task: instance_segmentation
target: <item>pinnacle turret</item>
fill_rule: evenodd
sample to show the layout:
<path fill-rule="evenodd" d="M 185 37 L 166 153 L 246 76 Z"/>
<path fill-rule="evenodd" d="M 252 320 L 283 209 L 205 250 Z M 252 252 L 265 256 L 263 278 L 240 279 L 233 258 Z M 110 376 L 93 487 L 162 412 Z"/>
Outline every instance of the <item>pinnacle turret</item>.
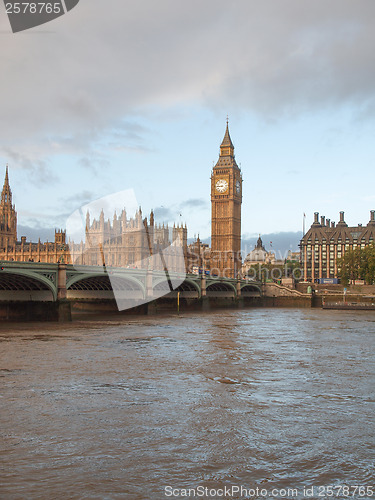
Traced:
<path fill-rule="evenodd" d="M 4 183 L 1 196 L 1 204 L 4 205 L 10 205 L 11 207 L 12 201 L 12 193 L 10 188 L 8 172 L 8 164 L 6 167 L 6 171 Z"/>
<path fill-rule="evenodd" d="M 15 206 L 12 203 L 12 194 L 9 183 L 8 164 L 6 168 L 5 178 L 3 188 L 1 193 L 0 212 L 0 218 L 1 222 L 0 227 L 0 248 L 9 247 L 13 246 L 17 240 L 17 214 L 15 210 Z"/>

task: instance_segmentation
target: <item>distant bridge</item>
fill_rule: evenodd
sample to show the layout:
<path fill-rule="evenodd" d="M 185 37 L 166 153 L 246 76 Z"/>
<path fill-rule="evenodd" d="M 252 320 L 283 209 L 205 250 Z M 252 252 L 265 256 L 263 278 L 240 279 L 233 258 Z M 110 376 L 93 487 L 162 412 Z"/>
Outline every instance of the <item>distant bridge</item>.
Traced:
<path fill-rule="evenodd" d="M 30 301 L 55 302 L 61 299 L 76 300 L 106 300 L 115 298 L 135 304 L 149 302 L 161 296 L 176 297 L 191 299 L 200 299 L 204 297 L 230 298 L 251 297 L 258 297 L 262 295 L 261 283 L 253 281 L 231 279 L 202 275 L 169 273 L 139 269 L 115 268 L 103 268 L 99 266 L 74 266 L 70 265 L 27 262 L 7 262 L 0 263 L 0 301 Z"/>

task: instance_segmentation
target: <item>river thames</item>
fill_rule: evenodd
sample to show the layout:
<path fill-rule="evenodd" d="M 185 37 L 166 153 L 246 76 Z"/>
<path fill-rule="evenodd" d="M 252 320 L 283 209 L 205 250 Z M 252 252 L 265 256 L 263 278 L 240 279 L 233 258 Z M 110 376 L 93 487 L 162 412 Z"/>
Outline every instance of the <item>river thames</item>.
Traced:
<path fill-rule="evenodd" d="M 108 318 L 64 324 L 2 325 L 0 329 L 1 377 L 0 421 L 1 451 L 0 499 L 145 499 L 182 498 L 187 489 L 201 498 L 264 498 L 265 494 L 270 498 L 328 498 L 331 486 L 334 498 L 375 498 L 375 314 L 371 312 L 267 309 L 244 310 L 164 316 Z"/>

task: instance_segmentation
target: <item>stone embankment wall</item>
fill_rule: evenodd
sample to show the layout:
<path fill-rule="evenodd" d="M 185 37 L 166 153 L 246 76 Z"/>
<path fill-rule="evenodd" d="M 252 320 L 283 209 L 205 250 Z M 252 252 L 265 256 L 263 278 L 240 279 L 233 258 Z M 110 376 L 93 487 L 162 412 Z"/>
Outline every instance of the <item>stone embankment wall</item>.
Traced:
<path fill-rule="evenodd" d="M 354 293 L 362 295 L 375 295 L 375 285 L 349 285 L 345 287 L 341 284 L 333 285 L 328 284 L 306 283 L 297 283 L 296 286 L 296 290 L 302 293 L 307 293 L 308 285 L 318 292 L 336 293 L 341 294 L 344 292 L 344 288 L 347 288 L 347 293 Z"/>
<path fill-rule="evenodd" d="M 303 293 L 292 288 L 276 284 L 277 283 L 266 283 L 262 285 L 262 303 L 263 307 L 312 307 L 312 298 L 311 294 Z"/>
<path fill-rule="evenodd" d="M 262 291 L 264 296 L 271 297 L 277 296 L 290 297 L 300 297 L 306 295 L 306 291 L 302 292 L 295 289 L 274 283 L 264 283 L 262 286 Z"/>
<path fill-rule="evenodd" d="M 328 303 L 338 303 L 342 302 L 355 303 L 375 303 L 375 285 L 350 285 L 346 287 L 340 284 L 335 285 L 323 284 L 299 283 L 296 287 L 298 291 L 302 292 L 306 290 L 309 285 L 313 288 L 312 307 L 322 307 L 323 302 Z M 348 289 L 344 295 L 344 288 Z"/>

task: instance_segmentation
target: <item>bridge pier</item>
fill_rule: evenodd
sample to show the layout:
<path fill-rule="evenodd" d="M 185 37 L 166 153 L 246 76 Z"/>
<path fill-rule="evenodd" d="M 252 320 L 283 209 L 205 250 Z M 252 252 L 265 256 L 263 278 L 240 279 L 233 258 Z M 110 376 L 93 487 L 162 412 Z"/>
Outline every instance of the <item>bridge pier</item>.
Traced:
<path fill-rule="evenodd" d="M 202 274 L 201 277 L 201 297 L 206 297 L 206 278 L 204 274 Z"/>
<path fill-rule="evenodd" d="M 210 310 L 210 298 L 206 296 L 202 296 L 201 301 L 202 307 L 202 311 L 206 311 Z"/>
<path fill-rule="evenodd" d="M 236 293 L 238 298 L 241 297 L 241 283 L 239 279 L 238 278 L 236 285 Z"/>
<path fill-rule="evenodd" d="M 71 302 L 65 299 L 66 300 L 59 300 L 56 302 L 57 312 L 57 321 L 60 322 L 71 322 L 72 320 L 71 307 Z"/>
<path fill-rule="evenodd" d="M 67 295 L 66 280 L 67 276 L 66 269 L 67 268 L 66 264 L 63 264 L 59 263 L 58 265 L 57 280 L 57 300 L 62 300 L 66 299 Z"/>
<path fill-rule="evenodd" d="M 147 310 L 147 315 L 156 315 L 158 311 L 157 305 L 157 301 L 152 301 L 146 304 Z"/>
<path fill-rule="evenodd" d="M 56 304 L 57 322 L 68 322 L 72 321 L 71 308 L 71 303 L 67 299 L 67 289 L 66 285 L 67 281 L 67 268 L 66 264 L 62 263 L 58 263 L 57 282 L 57 300 Z"/>
<path fill-rule="evenodd" d="M 243 309 L 244 307 L 244 298 L 240 296 L 240 297 L 237 298 L 237 306 L 239 309 Z"/>
<path fill-rule="evenodd" d="M 149 268 L 147 271 L 145 283 L 146 293 L 146 297 L 148 298 L 152 298 L 153 296 L 153 274 L 151 270 Z"/>

